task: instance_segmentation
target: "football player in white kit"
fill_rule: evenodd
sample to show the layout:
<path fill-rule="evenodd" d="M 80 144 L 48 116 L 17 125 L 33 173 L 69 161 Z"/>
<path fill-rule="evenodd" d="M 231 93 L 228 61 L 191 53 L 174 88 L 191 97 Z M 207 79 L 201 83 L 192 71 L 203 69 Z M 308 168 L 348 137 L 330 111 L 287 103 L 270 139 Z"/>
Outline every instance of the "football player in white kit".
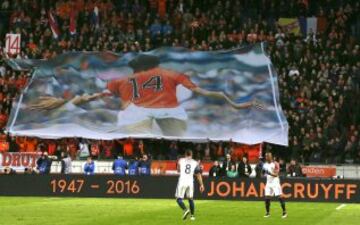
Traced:
<path fill-rule="evenodd" d="M 285 206 L 285 202 L 282 196 L 282 190 L 279 177 L 279 164 L 275 161 L 273 159 L 272 153 L 268 152 L 265 155 L 265 159 L 266 161 L 263 166 L 263 172 L 264 170 L 266 176 L 265 197 L 266 215 L 263 217 L 269 217 L 270 215 L 270 198 L 274 196 L 278 198 L 282 208 L 283 214 L 282 213 L 282 218 L 286 218 L 287 214 Z"/>
<path fill-rule="evenodd" d="M 184 212 L 182 219 L 185 220 L 189 214 L 191 214 L 190 219 L 195 220 L 194 214 L 195 208 L 193 199 L 194 189 L 194 175 L 196 175 L 198 181 L 200 186 L 200 192 L 204 192 L 204 187 L 200 170 L 198 162 L 192 159 L 192 151 L 188 149 L 185 153 L 185 157 L 178 160 L 177 169 L 180 174 L 177 185 L 175 197 L 177 202 L 179 206 Z M 189 206 L 190 210 L 186 207 L 183 200 L 186 196 L 189 202 Z"/>

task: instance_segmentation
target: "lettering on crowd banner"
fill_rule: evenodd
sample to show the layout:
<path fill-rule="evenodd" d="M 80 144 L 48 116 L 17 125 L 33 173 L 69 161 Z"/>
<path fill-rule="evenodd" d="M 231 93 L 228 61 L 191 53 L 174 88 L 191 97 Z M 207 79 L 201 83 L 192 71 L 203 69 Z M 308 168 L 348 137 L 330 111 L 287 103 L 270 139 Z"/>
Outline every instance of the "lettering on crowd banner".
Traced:
<path fill-rule="evenodd" d="M 0 178 L 0 195 L 5 196 L 49 196 L 94 197 L 144 198 L 165 198 L 169 199 L 174 198 L 174 194 L 177 184 L 177 177 L 173 176 L 130 176 L 96 175 L 91 176 L 75 175 L 2 175 Z M 347 180 L 315 179 L 285 178 L 281 180 L 284 197 L 287 201 L 335 202 L 352 203 L 360 203 L 360 180 Z M 200 199 L 225 200 L 245 200 L 258 201 L 264 199 L 265 180 L 254 178 L 237 179 L 219 178 L 218 179 L 204 178 L 205 192 L 201 193 L 196 189 L 195 194 L 195 198 Z"/>
<path fill-rule="evenodd" d="M 18 152 L 14 153 L 4 152 L 0 152 L 0 169 L 7 167 L 10 167 L 18 171 L 22 171 L 25 169 L 23 168 L 32 167 L 36 167 L 36 162 L 39 157 L 40 157 L 40 153 L 22 153 Z"/>
<path fill-rule="evenodd" d="M 334 166 L 302 166 L 302 171 L 306 176 L 307 177 L 317 177 L 330 178 L 336 176 L 336 167 Z"/>
<path fill-rule="evenodd" d="M 109 52 L 73 52 L 63 54 L 49 60 L 13 59 L 6 60 L 15 70 L 34 69 L 32 81 L 15 103 L 6 130 L 15 135 L 49 138 L 79 137 L 106 140 L 131 137 L 142 138 L 159 138 L 193 140 L 233 141 L 250 145 L 266 142 L 282 145 L 288 145 L 288 124 L 280 105 L 276 70 L 264 50 L 264 44 L 256 44 L 244 48 L 227 51 L 191 51 L 179 48 L 162 48 L 144 53 L 135 53 L 117 54 Z"/>
<path fill-rule="evenodd" d="M 5 53 L 9 54 L 10 55 L 19 54 L 21 50 L 21 35 L 19 34 L 14 34 L 8 33 L 7 35 L 6 33 L 5 46 Z"/>

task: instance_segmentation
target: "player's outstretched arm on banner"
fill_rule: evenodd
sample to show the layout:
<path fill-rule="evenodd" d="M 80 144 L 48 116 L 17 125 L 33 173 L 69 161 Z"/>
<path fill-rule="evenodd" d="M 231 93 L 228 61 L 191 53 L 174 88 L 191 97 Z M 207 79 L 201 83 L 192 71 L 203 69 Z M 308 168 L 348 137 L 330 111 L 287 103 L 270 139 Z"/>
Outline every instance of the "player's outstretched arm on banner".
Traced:
<path fill-rule="evenodd" d="M 80 105 L 91 101 L 96 100 L 106 95 L 107 94 L 101 93 L 97 93 L 90 95 L 86 94 L 81 96 L 77 96 L 72 99 L 71 102 L 76 105 Z"/>
<path fill-rule="evenodd" d="M 198 87 L 192 90 L 199 95 L 201 95 L 212 98 L 222 99 L 229 103 L 233 108 L 238 109 L 245 109 L 249 108 L 254 107 L 261 109 L 265 109 L 264 108 L 263 104 L 256 100 L 252 100 L 247 102 L 241 103 L 236 103 L 229 97 L 223 92 L 213 91 L 209 91 Z"/>
<path fill-rule="evenodd" d="M 30 109 L 37 110 L 49 110 L 54 109 L 60 107 L 66 103 L 66 100 L 62 98 L 59 98 L 47 96 L 41 96 L 36 103 L 30 104 L 29 107 Z"/>
<path fill-rule="evenodd" d="M 92 101 L 102 97 L 106 95 L 107 94 L 101 93 L 96 93 L 91 95 L 85 94 L 80 96 L 76 96 L 70 100 L 68 101 L 62 98 L 52 97 L 48 96 L 44 96 L 40 97 L 38 101 L 34 103 L 29 106 L 30 109 L 39 110 L 49 110 L 53 109 L 58 108 L 69 102 L 73 103 L 74 105 L 78 105 L 86 103 L 90 101 Z"/>

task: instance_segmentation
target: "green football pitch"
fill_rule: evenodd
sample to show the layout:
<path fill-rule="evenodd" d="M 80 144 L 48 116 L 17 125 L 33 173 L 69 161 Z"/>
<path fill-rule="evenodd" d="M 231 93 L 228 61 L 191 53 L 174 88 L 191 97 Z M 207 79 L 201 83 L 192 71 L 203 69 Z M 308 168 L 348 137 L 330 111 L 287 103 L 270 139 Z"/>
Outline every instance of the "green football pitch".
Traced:
<path fill-rule="evenodd" d="M 196 207 L 196 221 L 181 221 L 182 212 L 177 206 L 174 200 L 128 199 L 71 198 L 15 197 L 0 197 L 0 225 L 111 225 L 132 224 L 151 225 L 194 224 L 208 225 L 229 224 L 259 225 L 270 224 L 315 225 L 326 225 L 331 224 L 338 225 L 360 225 L 360 204 L 348 204 L 344 205 L 331 203 L 287 203 L 289 217 L 285 219 L 281 219 L 281 210 L 278 202 L 272 202 L 271 218 L 263 218 L 264 212 L 264 204 L 260 202 L 226 201 L 195 201 Z"/>

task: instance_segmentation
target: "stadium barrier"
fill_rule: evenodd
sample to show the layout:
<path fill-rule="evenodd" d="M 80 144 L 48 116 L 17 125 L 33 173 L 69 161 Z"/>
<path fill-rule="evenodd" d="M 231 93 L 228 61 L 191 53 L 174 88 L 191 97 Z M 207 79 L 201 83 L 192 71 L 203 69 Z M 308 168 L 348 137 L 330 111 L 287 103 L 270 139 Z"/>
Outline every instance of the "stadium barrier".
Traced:
<path fill-rule="evenodd" d="M 360 178 L 360 166 L 352 165 L 346 166 L 324 165 L 310 165 L 308 166 L 302 166 L 303 173 L 308 177 L 315 177 L 330 178 L 338 176 L 346 178 Z M 6 167 L 10 167 L 19 172 L 23 172 L 25 167 L 36 167 L 36 160 L 40 157 L 40 153 L 24 153 L 0 152 L 0 170 Z M 176 174 L 176 161 L 168 161 L 164 160 L 158 161 L 152 161 L 152 166 L 151 170 L 153 175 L 172 175 Z M 100 160 L 96 160 L 96 174 L 112 174 L 112 161 Z M 82 173 L 84 161 L 75 160 L 72 164 L 72 173 Z M 53 161 L 51 169 L 51 173 L 60 173 L 61 169 L 61 165 L 59 161 Z M 211 162 L 202 162 L 204 174 L 206 176 L 213 163 Z M 253 172 L 250 177 L 255 177 L 255 164 L 252 164 Z"/>
<path fill-rule="evenodd" d="M 144 176 L 122 177 L 111 175 L 95 175 L 91 176 L 77 175 L 2 175 L 0 178 L 0 195 L 5 196 L 50 196 L 57 197 L 61 196 L 76 197 L 107 197 L 130 198 L 174 198 L 174 194 L 177 184 L 177 177 L 173 176 Z M 352 203 L 360 203 L 360 180 L 341 179 L 337 180 L 325 179 L 284 178 L 282 181 L 282 186 L 285 198 L 289 201 L 333 202 Z M 197 190 L 195 196 L 197 199 L 228 200 L 248 200 L 253 201 L 262 200 L 265 186 L 265 180 L 252 178 L 240 179 L 232 179 L 222 178 L 217 179 L 205 178 L 204 182 L 206 191 L 200 194 Z"/>

